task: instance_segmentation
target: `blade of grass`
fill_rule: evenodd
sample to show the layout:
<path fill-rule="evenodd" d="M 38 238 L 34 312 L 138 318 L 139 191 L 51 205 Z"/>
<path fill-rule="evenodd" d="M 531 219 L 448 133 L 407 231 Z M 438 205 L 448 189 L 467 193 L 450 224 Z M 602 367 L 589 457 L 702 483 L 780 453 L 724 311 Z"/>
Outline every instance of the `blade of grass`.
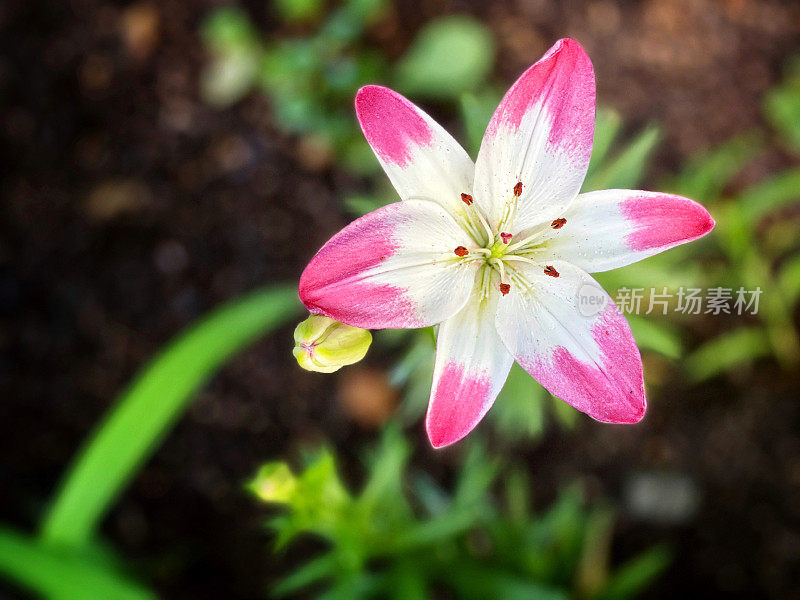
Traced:
<path fill-rule="evenodd" d="M 753 361 L 770 353 L 769 339 L 765 331 L 760 327 L 743 327 L 720 335 L 694 350 L 685 360 L 684 365 L 692 381 L 697 382 L 704 381 L 734 367 Z"/>
<path fill-rule="evenodd" d="M 597 596 L 597 600 L 627 600 L 636 596 L 662 574 L 669 566 L 673 559 L 671 551 L 666 546 L 656 546 L 627 562 L 614 573 L 604 591 Z"/>
<path fill-rule="evenodd" d="M 619 188 L 627 189 L 636 187 L 644 175 L 649 163 L 650 158 L 661 137 L 660 131 L 657 127 L 651 126 L 643 131 L 611 160 L 597 167 L 595 171 L 588 176 L 582 188 L 583 192 L 606 189 Z"/>
<path fill-rule="evenodd" d="M 268 332 L 285 323 L 298 312 L 299 305 L 295 286 L 280 286 L 258 291 L 218 309 L 170 343 L 131 384 L 83 448 L 64 479 L 42 524 L 40 535 L 43 542 L 76 547 L 86 544 L 91 538 L 95 528 L 109 507 L 133 476 L 136 470 L 150 455 L 181 414 L 199 387 L 235 353 Z"/>
<path fill-rule="evenodd" d="M 98 566 L 87 560 L 73 555 L 57 553 L 28 538 L 3 527 L 0 531 L 0 572 L 24 588 L 52 600 L 84 600 L 88 598 L 112 598 L 116 600 L 155 600 L 155 594 L 133 582 L 123 575 Z"/>

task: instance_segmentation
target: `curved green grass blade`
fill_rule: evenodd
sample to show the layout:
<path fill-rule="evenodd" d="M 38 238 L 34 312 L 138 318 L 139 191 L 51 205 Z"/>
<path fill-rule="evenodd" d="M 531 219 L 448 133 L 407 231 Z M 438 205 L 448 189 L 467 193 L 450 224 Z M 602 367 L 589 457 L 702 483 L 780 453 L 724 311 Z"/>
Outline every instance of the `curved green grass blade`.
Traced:
<path fill-rule="evenodd" d="M 295 286 L 280 286 L 259 291 L 219 308 L 171 342 L 130 385 L 81 451 L 63 481 L 54 501 L 42 524 L 41 535 L 43 541 L 59 545 L 81 546 L 90 540 L 96 526 L 114 500 L 130 480 L 139 466 L 147 459 L 184 410 L 198 388 L 234 354 L 258 338 L 282 325 L 298 313 L 299 303 Z"/>
<path fill-rule="evenodd" d="M 155 600 L 155 594 L 128 579 L 123 575 L 98 566 L 87 560 L 70 554 L 57 553 L 28 538 L 3 527 L 0 531 L 0 572 L 21 587 L 52 600 L 86 600 L 87 598 L 125 600 Z"/>

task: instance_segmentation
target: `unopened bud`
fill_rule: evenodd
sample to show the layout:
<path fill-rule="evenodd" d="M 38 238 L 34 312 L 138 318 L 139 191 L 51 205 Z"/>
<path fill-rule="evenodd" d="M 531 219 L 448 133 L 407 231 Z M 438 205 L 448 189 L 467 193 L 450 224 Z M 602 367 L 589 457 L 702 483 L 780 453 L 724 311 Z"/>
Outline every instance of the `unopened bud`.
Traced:
<path fill-rule="evenodd" d="M 321 315 L 313 315 L 299 324 L 294 332 L 295 346 L 293 353 L 300 366 L 305 370 L 327 373 L 333 372 L 344 366 L 358 362 L 365 356 L 372 341 L 371 333 L 367 330 L 347 325 Z"/>
<path fill-rule="evenodd" d="M 263 501 L 273 503 L 288 503 L 292 501 L 298 485 L 297 479 L 285 462 L 273 462 L 264 465 L 259 469 L 255 477 L 247 487 Z"/>

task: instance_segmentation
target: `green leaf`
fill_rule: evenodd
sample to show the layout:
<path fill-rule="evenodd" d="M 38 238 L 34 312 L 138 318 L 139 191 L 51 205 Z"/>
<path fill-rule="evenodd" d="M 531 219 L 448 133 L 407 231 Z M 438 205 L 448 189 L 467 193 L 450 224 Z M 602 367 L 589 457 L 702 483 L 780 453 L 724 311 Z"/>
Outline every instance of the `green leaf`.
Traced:
<path fill-rule="evenodd" d="M 353 195 L 344 199 L 343 203 L 346 210 L 351 213 L 358 216 L 362 216 L 379 208 L 387 204 L 383 199 L 374 196 L 362 195 Z"/>
<path fill-rule="evenodd" d="M 599 165 L 591 175 L 585 181 L 582 191 L 622 188 L 627 189 L 636 188 L 644 175 L 651 155 L 661 137 L 660 130 L 656 127 L 648 127 L 642 132 L 607 164 Z"/>
<path fill-rule="evenodd" d="M 475 90 L 484 83 L 492 68 L 495 51 L 493 38 L 488 28 L 473 18 L 461 15 L 454 15 L 433 20 L 422 29 L 406 53 L 395 66 L 395 85 L 406 94 L 433 99 L 458 99 L 462 93 Z"/>
<path fill-rule="evenodd" d="M 603 162 L 607 156 L 613 142 L 616 138 L 619 132 L 622 121 L 620 115 L 612 109 L 604 108 L 598 108 L 596 115 L 594 138 L 590 163 L 588 169 L 589 174 L 593 173 Z"/>
<path fill-rule="evenodd" d="M 303 39 L 290 39 L 268 46 L 265 50 L 261 59 L 259 75 L 259 81 L 264 90 L 276 98 L 280 98 L 284 103 L 294 99 L 313 103 L 319 92 L 319 80 L 322 68 L 322 59 L 316 46 L 310 41 Z M 322 107 L 316 106 L 317 111 L 321 113 Z"/>
<path fill-rule="evenodd" d="M 512 439 L 518 439 L 522 437 L 536 437 L 544 431 L 545 421 L 545 402 L 548 394 L 545 389 L 516 363 L 512 367 L 507 379 L 490 414 L 500 431 Z"/>
<path fill-rule="evenodd" d="M 615 516 L 613 511 L 606 507 L 599 507 L 592 510 L 588 515 L 585 529 L 584 542 L 575 578 L 575 588 L 580 591 L 580 597 L 590 597 L 605 585 L 608 579 L 611 542 Z"/>
<path fill-rule="evenodd" d="M 618 569 L 611 577 L 608 584 L 602 593 L 597 596 L 595 600 L 625 600 L 635 597 L 665 571 L 672 561 L 672 554 L 667 548 L 659 546 L 652 549 L 633 559 Z"/>
<path fill-rule="evenodd" d="M 346 0 L 345 5 L 347 10 L 353 14 L 365 24 L 370 24 L 380 19 L 385 13 L 389 7 L 389 0 Z"/>
<path fill-rule="evenodd" d="M 758 134 L 752 133 L 738 136 L 730 140 L 715 150 L 703 153 L 691 159 L 680 174 L 666 183 L 665 187 L 671 192 L 689 197 L 703 203 L 712 202 L 718 200 L 724 188 L 737 173 L 761 151 L 763 145 Z"/>
<path fill-rule="evenodd" d="M 277 598 L 284 597 L 297 592 L 323 579 L 327 579 L 335 575 L 339 568 L 339 564 L 336 560 L 335 554 L 332 552 L 311 560 L 295 570 L 287 576 L 283 578 L 276 584 L 272 590 L 272 595 Z"/>
<path fill-rule="evenodd" d="M 53 600 L 83 600 L 104 598 L 118 600 L 154 600 L 157 596 L 152 592 L 132 581 L 126 576 L 95 564 L 91 561 L 73 553 L 56 551 L 37 542 L 8 529 L 0 528 L 0 572 L 18 585 L 43 597 Z"/>
<path fill-rule="evenodd" d="M 476 562 L 470 562 L 452 566 L 445 575 L 449 582 L 458 592 L 458 597 L 468 600 L 484 600 L 488 598 L 496 598 L 506 600 L 569 600 L 569 596 L 566 591 L 543 585 L 517 575 L 505 572 L 501 569 L 495 568 L 490 569 Z"/>
<path fill-rule="evenodd" d="M 461 96 L 460 103 L 461 116 L 466 132 L 468 148 L 473 155 L 477 156 L 485 132 L 489 122 L 502 97 L 500 93 L 492 89 L 479 93 L 466 93 Z"/>
<path fill-rule="evenodd" d="M 299 24 L 312 22 L 321 16 L 325 8 L 325 0 L 273 0 L 273 4 L 277 13 L 282 21 L 288 24 Z"/>
<path fill-rule="evenodd" d="M 782 172 L 763 182 L 749 188 L 740 194 L 738 198 L 738 203 L 741 209 L 743 217 L 753 225 L 771 213 L 792 205 L 796 205 L 800 200 L 800 168 L 794 168 Z"/>
<path fill-rule="evenodd" d="M 785 298 L 787 306 L 793 307 L 800 297 L 800 254 L 786 261 L 781 267 L 778 276 L 778 286 Z"/>
<path fill-rule="evenodd" d="M 764 330 L 758 327 L 747 327 L 724 333 L 704 344 L 690 354 L 685 360 L 684 365 L 692 380 L 696 382 L 706 380 L 732 368 L 770 354 L 771 346 L 768 337 Z"/>
<path fill-rule="evenodd" d="M 558 423 L 568 429 L 574 428 L 578 424 L 580 416 L 580 412 L 562 400 L 553 396 L 550 396 L 550 405 L 553 413 Z"/>
<path fill-rule="evenodd" d="M 383 432 L 380 446 L 372 458 L 369 471 L 369 478 L 358 500 L 358 509 L 370 514 L 381 505 L 390 508 L 395 517 L 399 514 L 405 517 L 410 517 L 410 509 L 404 501 L 402 486 L 402 474 L 405 470 L 410 450 L 408 443 L 396 425 L 388 425 Z"/>
<path fill-rule="evenodd" d="M 152 453 L 183 412 L 200 387 L 235 354 L 257 339 L 284 324 L 300 312 L 296 289 L 294 285 L 273 287 L 258 291 L 219 308 L 171 342 L 138 376 L 121 396 L 83 448 L 65 477 L 43 522 L 41 533 L 42 539 L 55 545 L 82 546 L 90 540 L 98 523 L 112 503 L 130 481 L 138 468 Z"/>
<path fill-rule="evenodd" d="M 258 44 L 259 36 L 247 12 L 237 7 L 230 6 L 214 10 L 202 23 L 200 31 L 203 42 L 214 51 L 219 53 L 236 52 L 247 50 Z"/>
<path fill-rule="evenodd" d="M 682 353 L 682 345 L 679 333 L 665 322 L 659 322 L 632 314 L 626 317 L 637 343 L 641 347 L 658 353 L 672 359 L 678 359 Z"/>
<path fill-rule="evenodd" d="M 794 56 L 788 63 L 786 71 L 786 77 L 783 83 L 769 91 L 765 96 L 763 106 L 764 113 L 767 119 L 779 133 L 786 144 L 796 152 L 800 152 L 800 58 Z"/>

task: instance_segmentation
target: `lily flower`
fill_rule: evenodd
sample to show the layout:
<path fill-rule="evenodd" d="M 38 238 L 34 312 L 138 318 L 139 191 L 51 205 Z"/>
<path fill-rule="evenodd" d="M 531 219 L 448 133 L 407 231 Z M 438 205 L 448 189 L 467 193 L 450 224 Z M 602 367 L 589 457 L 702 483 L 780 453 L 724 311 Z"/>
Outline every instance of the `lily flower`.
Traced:
<path fill-rule="evenodd" d="M 299 294 L 308 310 L 359 328 L 418 328 L 439 324 L 433 384 L 426 419 L 426 430 L 434 448 L 453 444 L 471 431 L 492 406 L 515 360 L 551 393 L 596 420 L 608 423 L 636 423 L 642 419 L 646 406 L 641 358 L 631 331 L 620 310 L 589 274 L 621 267 L 707 234 L 715 224 L 707 210 L 692 200 L 677 195 L 617 189 L 580 194 L 592 150 L 595 114 L 595 82 L 591 60 L 576 41 L 562 38 L 517 80 L 502 100 L 488 125 L 476 162 L 439 124 L 407 99 L 390 89 L 372 85 L 360 89 L 355 100 L 356 113 L 367 140 L 402 200 L 358 218 L 328 241 L 313 258 L 300 279 Z M 589 316 L 579 305 L 580 290 L 588 285 L 602 296 L 602 309 Z"/>

